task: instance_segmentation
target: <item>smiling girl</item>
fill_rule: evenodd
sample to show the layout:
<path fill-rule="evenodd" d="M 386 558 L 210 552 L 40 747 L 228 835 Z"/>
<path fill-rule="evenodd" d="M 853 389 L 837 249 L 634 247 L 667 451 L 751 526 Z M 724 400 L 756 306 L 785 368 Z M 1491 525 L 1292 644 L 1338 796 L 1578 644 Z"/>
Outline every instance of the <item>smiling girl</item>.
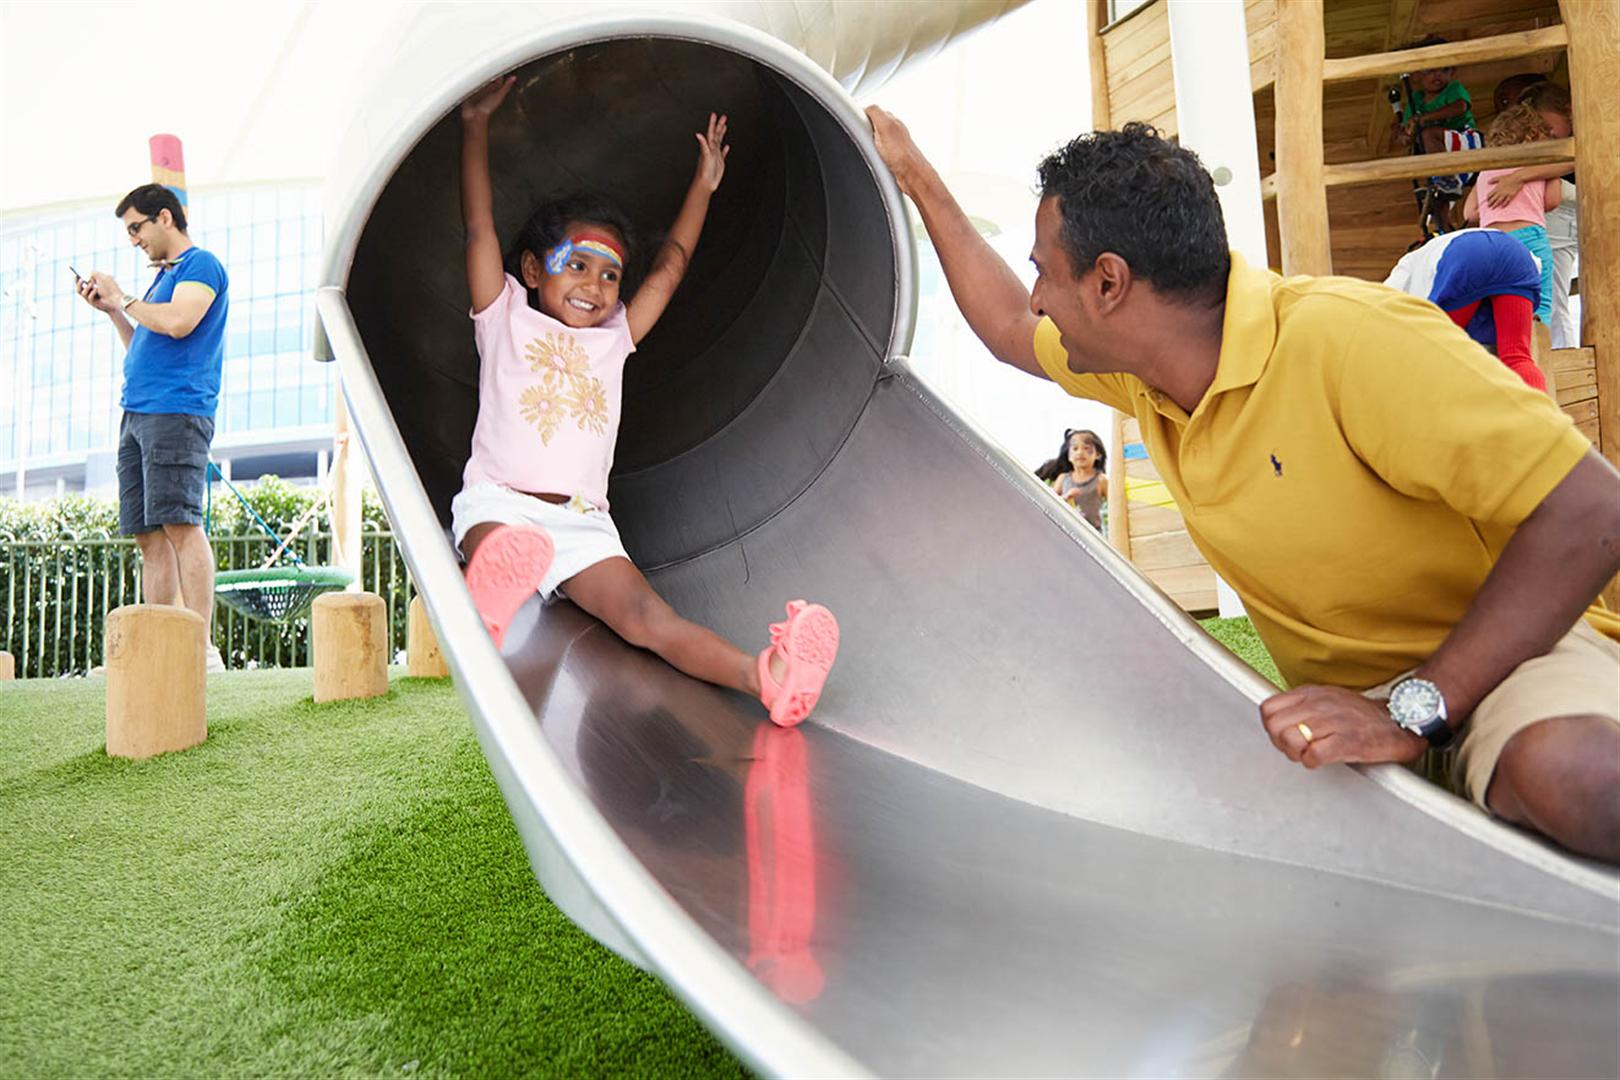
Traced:
<path fill-rule="evenodd" d="M 576 195 L 536 208 L 504 260 L 495 231 L 489 163 L 489 121 L 516 81 L 509 76 L 492 82 L 463 103 L 462 197 L 466 232 L 466 265 L 479 363 L 479 410 L 461 491 L 452 502 L 452 527 L 458 549 L 467 559 L 468 588 L 498 648 L 515 613 L 534 592 L 547 598 L 560 591 L 631 644 L 652 651 L 686 674 L 759 697 L 779 725 L 796 724 L 813 709 L 838 648 L 838 625 L 827 608 L 797 600 L 787 604 L 788 620 L 770 627 L 771 644 L 754 658 L 707 629 L 682 618 L 654 592 L 626 554 L 608 510 L 607 487 L 618 427 L 623 370 L 630 353 L 659 320 L 684 275 L 725 168 L 727 117 L 710 115 L 706 131 L 697 134 L 700 158 L 682 207 L 639 289 L 624 289 L 631 239 L 628 221 L 603 198 Z"/>

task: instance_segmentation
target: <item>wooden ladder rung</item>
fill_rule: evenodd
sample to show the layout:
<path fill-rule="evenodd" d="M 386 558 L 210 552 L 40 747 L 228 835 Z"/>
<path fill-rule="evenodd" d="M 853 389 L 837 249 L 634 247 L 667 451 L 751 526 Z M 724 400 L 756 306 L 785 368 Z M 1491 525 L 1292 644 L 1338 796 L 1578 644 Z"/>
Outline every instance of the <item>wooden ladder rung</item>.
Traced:
<path fill-rule="evenodd" d="M 1568 138 L 1508 146 L 1432 154 L 1396 156 L 1349 163 L 1325 164 L 1323 168 L 1324 184 L 1329 187 L 1367 184 L 1396 179 L 1473 172 L 1491 168 L 1516 167 L 1574 160 L 1575 138 Z M 1276 198 L 1277 173 L 1272 173 L 1261 179 L 1261 196 L 1267 200 Z"/>
<path fill-rule="evenodd" d="M 1452 67 L 1526 57 L 1566 49 L 1568 45 L 1568 31 L 1562 23 L 1547 27 L 1425 47 L 1343 58 L 1325 60 L 1323 66 L 1323 84 L 1371 78 L 1377 76 L 1410 72 L 1433 67 Z"/>

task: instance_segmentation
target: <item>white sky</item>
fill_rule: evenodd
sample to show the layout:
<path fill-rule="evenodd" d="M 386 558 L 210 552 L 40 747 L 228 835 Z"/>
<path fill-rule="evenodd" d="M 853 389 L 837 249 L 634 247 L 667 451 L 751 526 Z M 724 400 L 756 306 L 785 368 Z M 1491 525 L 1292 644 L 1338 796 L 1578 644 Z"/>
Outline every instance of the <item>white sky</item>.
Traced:
<path fill-rule="evenodd" d="M 993 222 L 1001 231 L 991 243 L 1028 285 L 1034 278 L 1027 256 L 1033 243 L 1036 165 L 1046 153 L 1091 127 L 1090 91 L 1083 4 L 1066 0 L 1038 0 L 978 31 L 933 60 L 910 69 L 860 103 L 877 104 L 902 119 L 969 214 Z M 917 341 L 926 350 L 913 357 L 913 366 L 938 390 L 1019 460 L 1032 468 L 1059 451 L 1065 428 L 1091 428 L 1107 442 L 1112 411 L 1099 404 L 1072 398 L 1053 385 L 1000 364 L 982 347 L 943 288 L 937 300 L 920 310 Z"/>
<path fill-rule="evenodd" d="M 183 140 L 188 180 L 193 184 L 322 176 L 336 136 L 346 122 L 360 52 L 388 47 L 408 5 L 382 0 L 212 0 L 60 0 L 0 0 L 0 188 L 0 211 L 108 196 L 115 198 L 149 176 L 148 136 L 157 133 L 177 133 Z"/>
<path fill-rule="evenodd" d="M 98 0 L 0 0 L 0 211 L 118 196 L 149 173 L 148 135 L 166 131 L 181 135 L 191 184 L 323 176 L 372 62 L 394 50 L 421 6 L 394 0 Z M 930 59 L 918 62 L 869 98 L 901 116 L 969 211 L 1001 228 L 992 243 L 1027 279 L 1034 210 L 1034 165 L 1046 151 L 1089 127 L 1090 106 L 1083 5 L 1073 0 L 1035 0 Z M 1090 427 L 1106 435 L 1107 409 L 1069 398 L 1049 384 L 1007 369 L 985 354 L 944 292 L 921 312 L 918 339 L 928 350 L 913 361 L 926 378 L 1021 460 L 1032 465 L 1056 451 L 1064 427 Z"/>

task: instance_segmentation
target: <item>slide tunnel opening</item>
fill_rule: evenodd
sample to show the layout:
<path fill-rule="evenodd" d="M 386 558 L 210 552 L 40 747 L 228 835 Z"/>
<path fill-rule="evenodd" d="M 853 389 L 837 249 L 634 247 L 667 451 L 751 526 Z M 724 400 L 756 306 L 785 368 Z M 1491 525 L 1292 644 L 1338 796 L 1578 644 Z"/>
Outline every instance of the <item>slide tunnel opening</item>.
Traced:
<path fill-rule="evenodd" d="M 791 503 L 825 468 L 859 417 L 887 356 L 906 348 L 910 326 L 897 279 L 897 245 L 910 242 L 890 216 L 877 178 L 840 114 L 797 80 L 731 48 L 685 39 L 641 36 L 577 44 L 539 56 L 516 69 L 516 87 L 491 122 L 491 161 L 497 227 L 504 249 L 539 202 L 570 191 L 591 190 L 620 204 L 640 238 L 632 259 L 648 262 L 681 205 L 698 156 L 695 138 L 711 111 L 729 114 L 731 152 L 689 272 L 670 308 L 628 362 L 610 502 L 628 550 L 644 569 L 679 561 L 727 543 Z M 434 123 L 389 177 L 361 231 L 347 285 L 348 300 L 399 429 L 439 517 L 445 521 L 467 457 L 477 408 L 478 361 L 468 311 L 458 173 L 462 121 L 455 109 Z"/>

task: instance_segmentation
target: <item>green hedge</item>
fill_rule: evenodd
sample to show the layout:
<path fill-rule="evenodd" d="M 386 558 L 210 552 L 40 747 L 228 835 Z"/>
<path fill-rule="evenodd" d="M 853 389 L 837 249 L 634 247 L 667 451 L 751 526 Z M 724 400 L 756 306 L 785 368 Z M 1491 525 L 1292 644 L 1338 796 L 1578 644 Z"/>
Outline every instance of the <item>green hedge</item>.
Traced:
<path fill-rule="evenodd" d="M 116 500 L 73 494 L 57 500 L 24 503 L 0 496 L 0 617 L 0 648 L 14 654 L 19 677 L 50 677 L 83 673 L 102 662 L 104 612 L 140 600 L 139 559 L 133 540 L 118 536 Z M 230 667 L 301 666 L 308 663 L 308 618 L 280 624 L 251 621 L 223 607 L 216 608 L 215 638 Z M 362 498 L 362 529 L 365 545 L 362 587 L 383 597 L 387 606 L 393 648 L 403 648 L 408 602 L 413 593 L 379 499 L 368 490 Z M 257 568 L 278 546 L 222 483 L 214 483 L 209 529 L 219 571 Z M 268 476 L 236 489 L 279 537 L 320 497 L 320 491 Z M 305 526 L 291 550 L 311 565 L 328 565 L 332 559 L 329 523 L 322 514 Z"/>
<path fill-rule="evenodd" d="M 118 537 L 117 500 L 74 493 L 55 500 L 24 502 L 0 495 L 0 542 L 76 540 L 99 532 L 108 537 Z M 236 488 L 259 515 L 281 534 L 321 495 L 318 488 L 300 487 L 271 474 L 249 484 L 236 484 Z M 250 515 L 222 482 L 214 481 L 210 532 L 226 535 L 260 532 Z M 363 530 L 386 532 L 391 528 L 380 501 L 371 490 L 364 490 L 362 500 Z"/>

